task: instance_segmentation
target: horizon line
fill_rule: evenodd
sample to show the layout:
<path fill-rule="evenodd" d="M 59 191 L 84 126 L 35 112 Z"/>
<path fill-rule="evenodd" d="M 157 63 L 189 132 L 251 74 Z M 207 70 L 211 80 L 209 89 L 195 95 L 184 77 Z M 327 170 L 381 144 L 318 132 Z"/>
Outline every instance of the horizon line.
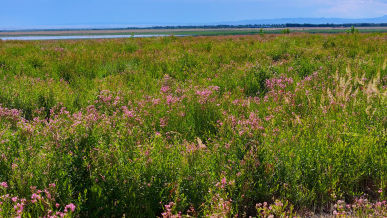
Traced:
<path fill-rule="evenodd" d="M 268 21 L 292 19 L 297 19 L 328 20 L 332 19 L 343 20 L 370 20 L 375 19 L 386 18 L 387 14 L 382 16 L 376 17 L 352 18 L 328 17 L 283 17 L 281 18 L 243 19 L 231 21 L 214 21 L 206 23 L 201 22 L 195 23 L 196 22 L 174 23 L 169 22 L 159 23 L 125 24 L 63 24 L 47 25 L 43 24 L 35 25 L 0 25 L 0 31 L 14 31 L 37 30 L 60 30 L 64 29 L 68 30 L 83 29 L 109 29 L 132 28 L 145 28 L 164 27 L 195 26 L 210 26 L 225 25 L 236 26 L 240 25 L 244 26 L 251 25 L 281 25 L 290 24 L 289 22 L 283 23 L 274 23 L 270 24 L 262 23 L 255 23 L 233 24 L 234 23 L 241 22 Z M 313 25 L 326 24 L 334 24 L 338 25 L 353 24 L 359 24 L 363 22 L 353 23 L 348 22 L 344 23 L 328 23 L 290 23 L 293 24 L 309 24 Z M 382 24 L 387 22 L 372 23 L 374 22 L 366 22 L 364 23 L 377 24 Z"/>

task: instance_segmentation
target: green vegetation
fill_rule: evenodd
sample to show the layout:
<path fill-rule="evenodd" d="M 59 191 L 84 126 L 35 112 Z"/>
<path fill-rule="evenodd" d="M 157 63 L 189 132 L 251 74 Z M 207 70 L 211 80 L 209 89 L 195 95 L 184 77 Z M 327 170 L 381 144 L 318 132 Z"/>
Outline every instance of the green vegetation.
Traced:
<path fill-rule="evenodd" d="M 347 34 L 348 33 L 354 34 L 359 32 L 358 28 L 357 30 L 353 25 L 351 28 L 352 29 L 347 30 Z"/>
<path fill-rule="evenodd" d="M 285 34 L 289 34 L 290 33 L 290 29 L 288 28 L 286 28 L 282 30 L 282 33 Z"/>
<path fill-rule="evenodd" d="M 307 216 L 316 213 L 362 216 L 387 216 L 386 200 L 387 182 L 387 55 L 386 34 L 376 33 L 370 34 L 311 35 L 298 34 L 207 37 L 174 37 L 131 39 L 45 41 L 0 41 L 0 216 L 42 217 L 50 215 L 92 217 L 170 217 L 176 215 L 232 217 L 265 216 Z"/>
<path fill-rule="evenodd" d="M 347 33 L 351 31 L 351 29 L 339 28 L 319 28 L 297 27 L 295 28 L 283 28 L 285 29 L 277 28 L 274 29 L 270 28 L 256 28 L 238 29 L 234 28 L 204 29 L 166 29 L 162 30 L 154 29 L 135 30 L 126 32 L 101 32 L 99 33 L 89 32 L 81 30 L 77 33 L 69 33 L 65 31 L 61 33 L 54 34 L 50 33 L 45 33 L 45 31 L 37 32 L 33 34 L 29 33 L 21 34 L 22 32 L 15 34 L 7 34 L 0 32 L 0 37 L 15 36 L 53 36 L 96 35 L 126 35 L 130 36 L 141 35 L 170 35 L 201 36 L 216 36 L 239 35 L 261 35 L 266 33 L 269 34 L 280 34 L 289 31 L 289 32 L 304 33 L 327 33 L 331 34 L 338 33 Z M 364 33 L 383 33 L 387 32 L 387 28 L 374 28 L 370 27 L 368 28 L 356 29 L 357 32 Z"/>
<path fill-rule="evenodd" d="M 259 30 L 259 33 L 262 37 L 264 34 L 264 30 L 262 28 Z"/>

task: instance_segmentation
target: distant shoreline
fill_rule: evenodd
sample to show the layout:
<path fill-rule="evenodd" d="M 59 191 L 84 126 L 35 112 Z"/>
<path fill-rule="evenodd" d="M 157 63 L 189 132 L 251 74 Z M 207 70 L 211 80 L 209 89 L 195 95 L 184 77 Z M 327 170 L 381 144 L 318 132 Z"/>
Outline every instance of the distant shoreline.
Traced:
<path fill-rule="evenodd" d="M 174 35 L 183 34 L 195 36 L 200 35 L 219 35 L 250 34 L 256 34 L 260 33 L 260 28 L 211 28 L 205 29 L 201 28 L 171 29 L 135 28 L 137 29 L 102 29 L 94 30 L 90 29 L 78 30 L 47 30 L 25 31 L 1 31 L 0 36 L 6 37 L 7 36 L 60 36 L 83 35 L 121 35 L 152 34 L 163 34 Z M 340 33 L 344 32 L 350 28 L 347 27 L 289 27 L 291 32 L 321 33 Z M 387 32 L 387 27 L 355 27 L 361 32 Z M 285 28 L 263 28 L 263 33 L 279 33 Z"/>

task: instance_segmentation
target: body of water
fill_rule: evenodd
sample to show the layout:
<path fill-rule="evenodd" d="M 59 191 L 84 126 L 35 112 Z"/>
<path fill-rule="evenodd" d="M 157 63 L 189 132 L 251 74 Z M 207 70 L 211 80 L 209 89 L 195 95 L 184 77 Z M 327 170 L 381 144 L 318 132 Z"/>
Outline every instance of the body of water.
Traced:
<path fill-rule="evenodd" d="M 135 38 L 156 37 L 166 37 L 171 35 L 163 34 L 145 34 L 143 35 L 81 35 L 51 36 L 0 36 L 1 41 L 2 40 L 54 40 L 75 39 L 101 39 L 120 38 Z M 183 35 L 173 35 L 176 36 L 185 36 Z"/>

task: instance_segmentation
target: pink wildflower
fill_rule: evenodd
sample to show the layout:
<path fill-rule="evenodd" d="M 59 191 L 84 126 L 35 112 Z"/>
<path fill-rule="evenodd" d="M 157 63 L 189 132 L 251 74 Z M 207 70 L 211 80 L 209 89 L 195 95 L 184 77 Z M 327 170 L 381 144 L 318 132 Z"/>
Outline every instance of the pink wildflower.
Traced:
<path fill-rule="evenodd" d="M 6 182 L 2 182 L 1 181 L 0 186 L 4 188 L 8 188 L 8 186 Z"/>
<path fill-rule="evenodd" d="M 125 106 L 122 107 L 123 112 L 125 115 L 125 116 L 130 118 L 134 117 L 134 111 L 131 110 L 127 110 L 129 109 Z"/>
<path fill-rule="evenodd" d="M 59 211 L 55 213 L 57 214 L 56 215 L 60 217 L 64 217 L 65 214 Z"/>
<path fill-rule="evenodd" d="M 14 209 L 17 210 L 17 214 L 20 215 L 23 211 L 24 205 L 19 203 L 16 203 L 18 204 L 14 206 Z"/>
<path fill-rule="evenodd" d="M 156 98 L 154 99 L 152 99 L 153 106 L 154 105 L 158 105 L 160 101 L 160 99 Z"/>
<path fill-rule="evenodd" d="M 36 194 L 37 193 L 34 193 L 31 195 L 31 199 L 36 199 L 40 200 L 41 198 L 41 196 Z"/>
<path fill-rule="evenodd" d="M 76 207 L 75 206 L 73 203 L 71 203 L 67 205 L 66 206 L 64 211 L 67 212 L 69 208 L 72 212 L 74 212 Z"/>
<path fill-rule="evenodd" d="M 167 126 L 167 118 L 160 118 L 160 127 L 164 127 Z"/>
<path fill-rule="evenodd" d="M 167 86 L 162 86 L 160 90 L 161 90 L 161 92 L 165 93 L 169 91 L 171 89 Z"/>
<path fill-rule="evenodd" d="M 225 177 L 223 177 L 221 181 L 222 186 L 220 187 L 224 188 L 225 186 L 226 184 L 227 186 L 227 181 Z"/>

